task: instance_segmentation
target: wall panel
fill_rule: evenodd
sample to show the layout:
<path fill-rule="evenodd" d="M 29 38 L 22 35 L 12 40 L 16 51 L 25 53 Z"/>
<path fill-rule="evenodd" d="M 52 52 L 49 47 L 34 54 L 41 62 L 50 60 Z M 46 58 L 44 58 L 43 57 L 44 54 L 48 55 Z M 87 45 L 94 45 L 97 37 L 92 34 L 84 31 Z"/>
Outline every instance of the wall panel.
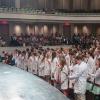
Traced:
<path fill-rule="evenodd" d="M 15 0 L 0 0 L 0 7 L 15 7 Z"/>
<path fill-rule="evenodd" d="M 48 10 L 52 10 L 54 7 L 53 2 L 54 4 L 54 0 L 46 0 L 46 7 Z"/>
<path fill-rule="evenodd" d="M 76 10 L 82 9 L 82 0 L 73 0 L 73 9 Z"/>
<path fill-rule="evenodd" d="M 39 9 L 45 9 L 45 0 L 38 0 Z"/>
<path fill-rule="evenodd" d="M 91 0 L 91 10 L 100 10 L 100 0 Z"/>
<path fill-rule="evenodd" d="M 38 0 L 21 0 L 21 4 L 20 2 L 22 8 L 31 8 L 38 9 L 39 4 L 38 6 Z"/>
<path fill-rule="evenodd" d="M 70 10 L 70 0 L 63 0 L 63 9 Z"/>

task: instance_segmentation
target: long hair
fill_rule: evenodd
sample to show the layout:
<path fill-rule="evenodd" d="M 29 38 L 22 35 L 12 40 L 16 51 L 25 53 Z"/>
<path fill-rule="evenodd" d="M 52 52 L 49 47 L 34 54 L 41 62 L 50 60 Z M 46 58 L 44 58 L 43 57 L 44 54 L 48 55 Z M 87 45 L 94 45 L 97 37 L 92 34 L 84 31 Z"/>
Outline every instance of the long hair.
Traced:
<path fill-rule="evenodd" d="M 52 62 L 53 60 L 56 56 L 56 52 L 52 52 Z"/>
<path fill-rule="evenodd" d="M 66 60 L 64 56 L 60 56 L 59 58 L 60 64 L 62 68 L 66 65 Z"/>
<path fill-rule="evenodd" d="M 43 53 L 43 57 L 41 61 L 42 62 L 45 60 L 46 54 L 47 53 Z"/>

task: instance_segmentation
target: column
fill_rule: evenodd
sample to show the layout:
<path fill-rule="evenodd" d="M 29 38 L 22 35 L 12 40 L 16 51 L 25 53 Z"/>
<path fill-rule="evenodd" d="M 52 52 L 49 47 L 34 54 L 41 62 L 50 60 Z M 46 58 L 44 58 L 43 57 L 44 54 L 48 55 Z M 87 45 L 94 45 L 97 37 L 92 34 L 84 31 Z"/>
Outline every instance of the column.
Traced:
<path fill-rule="evenodd" d="M 74 33 L 74 23 L 71 23 L 70 26 L 71 28 L 70 33 L 71 38 L 72 37 Z"/>
<path fill-rule="evenodd" d="M 76 10 L 80 10 L 81 8 L 81 0 L 73 0 L 73 9 Z"/>
<path fill-rule="evenodd" d="M 73 0 L 69 0 L 69 11 L 73 11 Z"/>
<path fill-rule="evenodd" d="M 91 10 L 99 10 L 100 8 L 100 0 L 91 0 Z"/>
<path fill-rule="evenodd" d="M 63 24 L 59 24 L 59 33 L 62 34 L 63 34 Z"/>
<path fill-rule="evenodd" d="M 95 0 L 95 8 L 96 10 L 100 10 L 100 0 Z"/>
<path fill-rule="evenodd" d="M 20 0 L 15 0 L 15 6 L 16 8 L 20 8 Z"/>

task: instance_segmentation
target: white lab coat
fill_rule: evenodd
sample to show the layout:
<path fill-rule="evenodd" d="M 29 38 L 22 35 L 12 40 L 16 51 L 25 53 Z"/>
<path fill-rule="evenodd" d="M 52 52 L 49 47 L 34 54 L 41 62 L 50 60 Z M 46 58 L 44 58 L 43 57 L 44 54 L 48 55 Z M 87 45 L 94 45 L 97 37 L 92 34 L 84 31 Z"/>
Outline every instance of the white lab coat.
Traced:
<path fill-rule="evenodd" d="M 32 56 L 30 56 L 28 62 L 28 72 L 32 73 L 33 64 L 33 60 L 34 60 Z"/>
<path fill-rule="evenodd" d="M 11 58 L 15 60 L 15 64 L 17 67 L 17 62 L 18 54 L 16 53 L 17 54 L 13 54 L 13 58 Z"/>
<path fill-rule="evenodd" d="M 20 61 L 21 63 L 20 68 L 23 69 L 24 69 L 24 61 L 25 57 L 23 56 L 22 55 Z"/>
<path fill-rule="evenodd" d="M 42 69 L 41 68 L 41 64 L 43 63 L 42 59 L 42 55 L 39 56 L 41 57 L 39 57 L 37 62 L 38 70 L 38 75 L 41 76 L 42 76 L 41 73 Z"/>
<path fill-rule="evenodd" d="M 24 60 L 24 70 L 26 71 L 28 67 L 28 54 L 26 54 Z"/>
<path fill-rule="evenodd" d="M 20 68 L 21 68 L 21 55 L 19 55 L 18 57 L 17 55 L 16 61 L 17 62 L 15 62 L 17 67 Z"/>
<path fill-rule="evenodd" d="M 95 83 L 99 85 L 100 85 L 100 68 L 98 68 L 94 74 L 91 74 L 91 77 L 94 78 L 95 78 Z"/>
<path fill-rule="evenodd" d="M 44 70 L 44 75 L 49 75 L 50 77 L 51 73 L 51 59 L 49 59 L 45 58 L 45 63 L 44 61 L 45 65 Z"/>
<path fill-rule="evenodd" d="M 44 77 L 44 73 L 45 63 L 43 62 L 41 62 L 38 67 L 38 70 L 39 74 L 38 72 L 39 76 L 40 76 Z"/>
<path fill-rule="evenodd" d="M 95 70 L 96 69 L 95 64 L 95 62 L 93 58 L 91 57 L 89 57 L 87 61 L 88 70 L 88 74 L 92 74 Z"/>
<path fill-rule="evenodd" d="M 56 58 L 54 58 L 52 62 L 51 60 L 51 80 L 55 80 L 54 77 L 55 72 L 57 67 L 56 66 Z"/>
<path fill-rule="evenodd" d="M 70 55 L 68 53 L 65 57 L 68 67 L 70 66 Z"/>
<path fill-rule="evenodd" d="M 61 89 L 64 90 L 68 89 L 69 85 L 68 87 L 68 76 L 69 70 L 67 65 L 65 65 L 62 70 L 61 73 Z"/>
<path fill-rule="evenodd" d="M 33 58 L 33 64 L 32 69 L 32 73 L 36 75 L 38 74 L 38 57 L 37 56 Z"/>
<path fill-rule="evenodd" d="M 54 80 L 58 81 L 58 77 L 60 65 L 59 62 L 60 64 L 59 60 L 60 59 L 56 57 L 55 59 L 54 57 L 53 66 L 54 66 L 52 71 L 54 75 Z"/>
<path fill-rule="evenodd" d="M 70 72 L 70 76 L 74 74 L 77 70 L 78 69 L 78 65 L 77 64 L 75 65 L 71 64 L 73 65 L 69 66 Z M 75 79 L 71 80 L 69 80 L 69 88 L 73 88 L 73 84 L 75 83 Z"/>
<path fill-rule="evenodd" d="M 88 72 L 87 68 L 87 64 L 85 62 L 81 62 L 81 64 L 77 66 L 77 71 L 76 69 L 74 73 L 73 71 L 73 73 L 70 77 L 69 75 L 69 79 L 75 79 L 74 88 L 74 93 L 79 94 L 85 94 L 86 90 L 87 76 L 88 73 L 87 70 Z"/>

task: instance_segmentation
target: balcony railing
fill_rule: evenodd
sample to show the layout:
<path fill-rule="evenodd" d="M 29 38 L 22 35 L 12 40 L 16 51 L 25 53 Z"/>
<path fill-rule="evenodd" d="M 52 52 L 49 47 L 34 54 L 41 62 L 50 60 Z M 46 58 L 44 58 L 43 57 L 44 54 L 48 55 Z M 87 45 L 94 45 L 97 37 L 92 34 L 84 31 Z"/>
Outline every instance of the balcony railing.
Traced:
<path fill-rule="evenodd" d="M 5 13 L 18 14 L 22 14 L 35 15 L 46 15 L 59 16 L 100 16 L 100 12 L 96 13 L 88 13 L 90 12 L 86 13 L 82 12 L 77 13 L 73 12 L 75 13 L 69 12 L 71 13 L 67 12 L 69 13 L 64 13 L 55 11 L 51 11 L 49 12 L 41 10 L 37 10 L 30 8 L 9 8 L 3 7 L 5 8 L 0 8 L 0 13 Z"/>

